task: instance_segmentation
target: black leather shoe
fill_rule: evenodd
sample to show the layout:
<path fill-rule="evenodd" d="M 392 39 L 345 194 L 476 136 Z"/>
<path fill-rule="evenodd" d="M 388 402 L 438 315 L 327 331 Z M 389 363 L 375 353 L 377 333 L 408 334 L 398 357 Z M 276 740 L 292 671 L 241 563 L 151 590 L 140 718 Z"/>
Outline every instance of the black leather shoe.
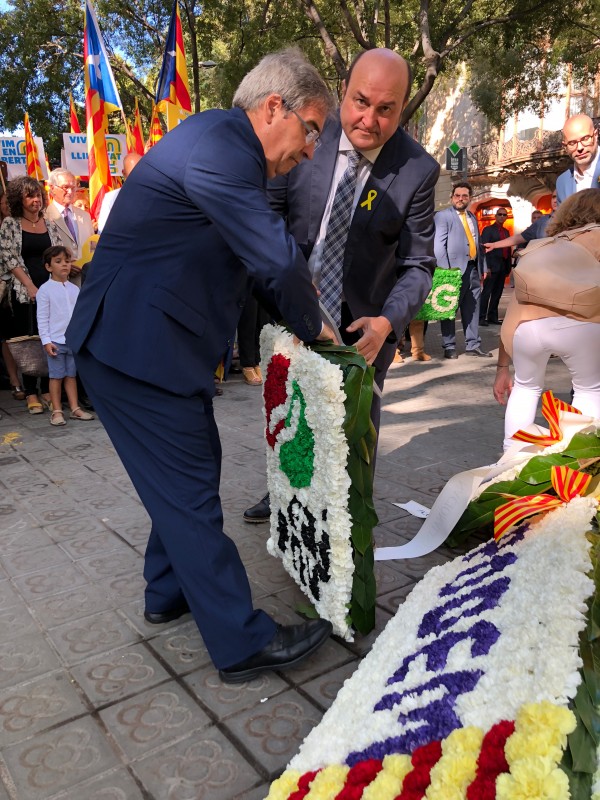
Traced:
<path fill-rule="evenodd" d="M 257 653 L 233 666 L 219 670 L 219 676 L 224 683 L 239 683 L 251 680 L 262 672 L 270 670 L 280 670 L 295 666 L 318 649 L 329 637 L 332 631 L 332 626 L 330 622 L 323 620 L 313 620 L 296 625 L 278 625 L 275 636 L 267 646 Z"/>
<path fill-rule="evenodd" d="M 171 610 L 162 612 L 151 612 L 146 609 L 145 608 L 144 615 L 145 620 L 151 624 L 164 624 L 177 619 L 190 611 L 188 604 L 185 603 Z"/>
<path fill-rule="evenodd" d="M 457 359 L 458 357 L 455 349 L 447 349 L 445 350 L 444 351 L 444 358 L 449 359 Z"/>
<path fill-rule="evenodd" d="M 484 319 L 480 319 L 479 322 L 479 326 L 481 326 L 485 327 L 489 326 L 489 322 L 488 321 Z"/>
<path fill-rule="evenodd" d="M 243 518 L 245 522 L 257 524 L 268 522 L 270 518 L 270 498 L 268 492 L 260 501 L 253 506 L 244 511 Z"/>
<path fill-rule="evenodd" d="M 465 355 L 469 356 L 478 357 L 482 357 L 491 358 L 493 353 L 483 351 L 479 348 L 474 349 L 466 351 Z"/>

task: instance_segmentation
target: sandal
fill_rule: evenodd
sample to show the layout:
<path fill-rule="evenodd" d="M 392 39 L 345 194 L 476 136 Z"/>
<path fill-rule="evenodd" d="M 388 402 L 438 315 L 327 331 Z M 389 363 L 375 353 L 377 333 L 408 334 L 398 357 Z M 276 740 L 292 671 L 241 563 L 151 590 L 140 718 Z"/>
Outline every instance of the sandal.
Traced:
<path fill-rule="evenodd" d="M 40 397 L 40 401 L 45 411 L 46 410 L 53 411 L 53 408 L 52 403 L 49 397 L 43 395 Z"/>
<path fill-rule="evenodd" d="M 24 400 L 26 396 L 22 386 L 18 385 L 13 385 L 15 386 L 11 386 L 11 392 L 14 399 L 20 401 Z"/>
<path fill-rule="evenodd" d="M 92 420 L 96 419 L 94 415 L 82 409 L 79 406 L 71 410 L 70 418 L 85 421 Z"/>
<path fill-rule="evenodd" d="M 34 415 L 43 413 L 43 407 L 41 403 L 36 395 L 32 395 L 27 398 L 27 407 L 30 414 Z"/>
<path fill-rule="evenodd" d="M 66 425 L 66 421 L 65 421 L 63 412 L 60 410 L 55 410 L 51 412 L 50 424 L 54 426 L 62 426 Z"/>

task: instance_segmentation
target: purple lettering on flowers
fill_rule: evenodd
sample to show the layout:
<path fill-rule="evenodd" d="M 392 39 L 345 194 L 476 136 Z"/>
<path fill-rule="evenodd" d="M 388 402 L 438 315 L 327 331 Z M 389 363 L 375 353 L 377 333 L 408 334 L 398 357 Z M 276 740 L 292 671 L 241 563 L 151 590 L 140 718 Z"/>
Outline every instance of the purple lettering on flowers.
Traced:
<path fill-rule="evenodd" d="M 478 616 L 483 612 L 495 608 L 499 603 L 503 595 L 509 587 L 510 581 L 508 577 L 504 576 L 484 586 L 478 586 L 474 590 L 452 599 L 426 613 L 418 629 L 418 637 L 423 638 L 433 633 L 439 634 L 451 627 L 460 619 L 472 616 Z M 444 620 L 448 612 L 459 608 L 466 603 L 480 598 L 480 602 L 468 609 L 464 610 L 457 616 L 449 616 Z"/>
<path fill-rule="evenodd" d="M 440 741 L 461 725 L 454 708 L 458 697 L 462 694 L 472 691 L 483 673 L 481 670 L 466 670 L 435 677 L 419 687 L 402 693 L 393 693 L 386 696 L 375 706 L 375 710 L 391 709 L 406 696 L 444 687 L 445 691 L 444 696 L 421 708 L 413 709 L 399 717 L 400 723 L 423 722 L 420 726 L 407 731 L 399 736 L 389 737 L 382 741 L 375 742 L 362 751 L 351 752 L 346 759 L 347 765 L 352 766 L 360 761 L 373 758 L 380 759 L 389 754 L 410 754 L 418 747 L 433 741 Z"/>
<path fill-rule="evenodd" d="M 478 620 L 469 630 L 461 632 L 448 632 L 409 656 L 405 657 L 400 667 L 387 681 L 388 685 L 399 682 L 405 679 L 411 663 L 421 655 L 426 655 L 426 666 L 429 671 L 439 671 L 445 667 L 450 650 L 459 642 L 472 639 L 471 653 L 473 657 L 487 654 L 500 635 L 500 631 L 490 622 L 486 620 Z"/>
<path fill-rule="evenodd" d="M 517 560 L 517 555 L 513 552 L 509 552 L 502 555 L 494 555 L 489 562 L 483 562 L 467 569 L 458 574 L 454 580 L 443 587 L 440 591 L 440 596 L 445 596 L 457 593 L 467 587 L 481 582 L 486 578 L 492 576 L 494 573 L 501 572 L 508 566 L 514 564 Z M 459 580 L 468 575 L 473 575 L 478 572 L 482 573 L 458 585 Z"/>

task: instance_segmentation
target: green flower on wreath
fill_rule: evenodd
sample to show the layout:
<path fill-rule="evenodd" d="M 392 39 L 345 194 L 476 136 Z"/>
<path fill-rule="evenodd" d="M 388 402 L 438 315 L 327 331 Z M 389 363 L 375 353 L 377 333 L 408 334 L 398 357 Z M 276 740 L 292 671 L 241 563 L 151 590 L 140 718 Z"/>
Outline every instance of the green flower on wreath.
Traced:
<path fill-rule="evenodd" d="M 296 429 L 293 439 L 282 443 L 280 449 L 279 457 L 281 469 L 287 477 L 292 487 L 297 488 L 302 488 L 310 485 L 314 472 L 315 448 L 314 434 L 306 420 L 306 401 L 297 381 L 293 381 L 289 411 L 285 420 L 285 428 L 292 428 L 297 417 Z"/>

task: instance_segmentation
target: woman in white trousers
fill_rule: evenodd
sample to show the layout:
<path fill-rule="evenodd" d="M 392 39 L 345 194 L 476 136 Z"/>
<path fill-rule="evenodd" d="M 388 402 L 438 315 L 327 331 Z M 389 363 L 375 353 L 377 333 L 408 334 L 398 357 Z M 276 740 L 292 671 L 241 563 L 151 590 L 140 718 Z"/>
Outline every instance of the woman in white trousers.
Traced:
<path fill-rule="evenodd" d="M 501 331 L 501 342 L 493 391 L 497 402 L 506 404 L 504 450 L 514 443 L 511 435 L 534 422 L 539 399 L 544 389 L 544 381 L 547 364 L 552 353 L 560 357 L 569 371 L 574 389 L 573 406 L 586 415 L 600 419 L 600 307 L 584 319 L 550 307 L 519 303 L 514 295 L 510 302 Z M 576 193 L 561 204 L 547 230 L 547 236 L 597 223 L 598 228 L 589 229 L 573 238 L 574 242 L 585 247 L 600 261 L 600 189 L 590 189 Z M 514 380 L 510 374 L 511 354 L 514 368 Z"/>

